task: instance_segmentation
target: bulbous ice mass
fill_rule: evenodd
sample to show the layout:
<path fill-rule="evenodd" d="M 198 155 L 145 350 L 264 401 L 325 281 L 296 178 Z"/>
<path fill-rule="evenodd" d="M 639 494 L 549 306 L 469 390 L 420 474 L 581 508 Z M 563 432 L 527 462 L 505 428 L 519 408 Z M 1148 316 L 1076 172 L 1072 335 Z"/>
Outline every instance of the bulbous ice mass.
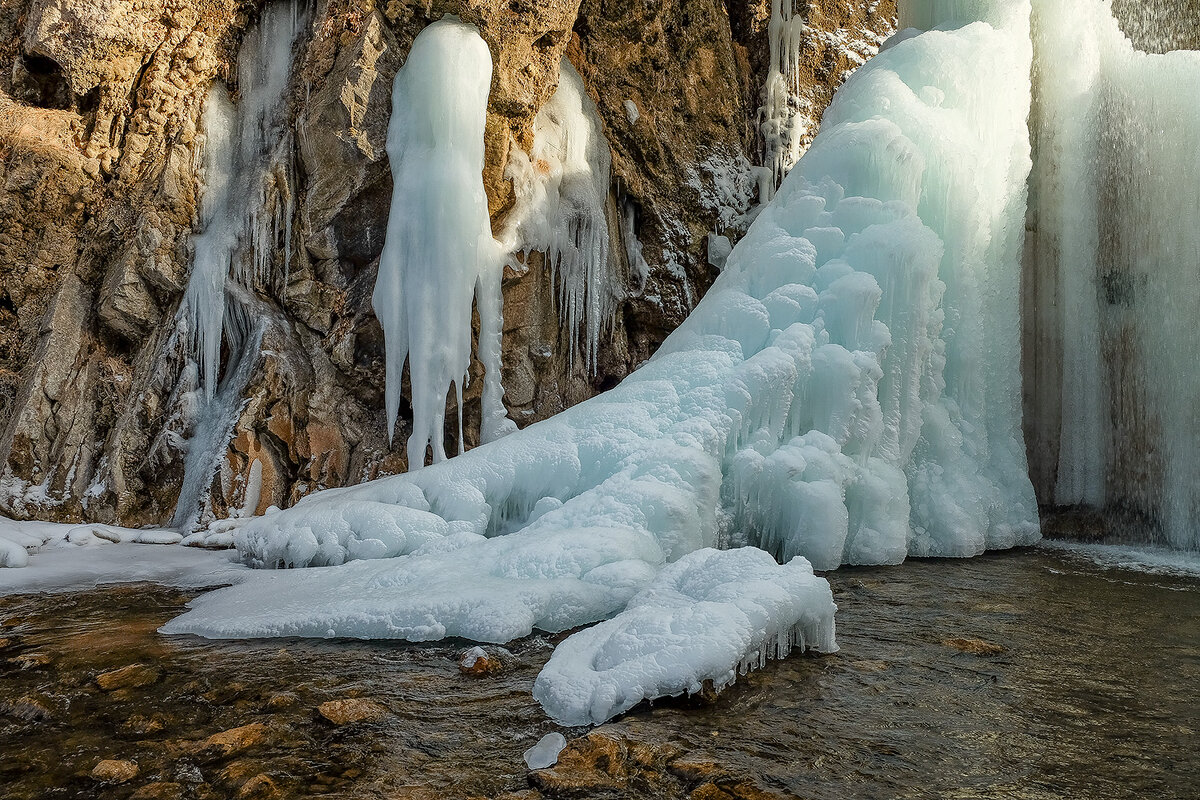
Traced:
<path fill-rule="evenodd" d="M 483 179 L 485 122 L 492 72 L 491 53 L 475 27 L 448 16 L 419 33 L 393 85 L 393 114 L 386 139 L 394 185 L 387 232 L 372 303 L 386 335 L 385 399 L 389 436 L 393 431 L 400 403 L 403 367 L 408 360 L 412 389 L 413 431 L 406 446 L 410 469 L 421 468 L 431 445 L 434 462 L 446 459 L 443 437 L 447 393 L 454 385 L 461 415 L 462 391 L 470 361 L 472 300 L 478 300 L 481 327 L 478 354 L 485 367 L 483 439 L 494 439 L 514 426 L 505 420 L 500 387 L 500 283 L 504 254 L 492 235 Z"/>

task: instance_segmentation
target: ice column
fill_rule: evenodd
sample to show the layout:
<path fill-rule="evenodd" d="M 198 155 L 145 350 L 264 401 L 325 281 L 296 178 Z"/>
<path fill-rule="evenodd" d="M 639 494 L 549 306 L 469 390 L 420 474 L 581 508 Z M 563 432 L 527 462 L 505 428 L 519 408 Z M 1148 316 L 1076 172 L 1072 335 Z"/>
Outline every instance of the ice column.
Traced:
<path fill-rule="evenodd" d="M 395 184 L 385 243 L 372 301 L 386 337 L 386 409 L 389 434 L 393 431 L 400 403 L 402 374 L 406 358 L 410 369 L 414 423 L 407 449 L 410 470 L 424 466 L 426 448 L 432 444 L 434 462 L 445 460 L 444 426 L 448 392 L 453 385 L 458 396 L 460 444 L 462 391 L 471 357 L 472 297 L 478 300 L 481 326 L 479 356 L 486 370 L 483 399 L 484 439 L 494 438 L 515 426 L 505 420 L 500 383 L 501 275 L 504 254 L 492 235 L 482 176 L 486 112 L 492 72 L 491 54 L 475 27 L 448 16 L 420 32 L 393 86 L 393 111 L 386 142 Z"/>

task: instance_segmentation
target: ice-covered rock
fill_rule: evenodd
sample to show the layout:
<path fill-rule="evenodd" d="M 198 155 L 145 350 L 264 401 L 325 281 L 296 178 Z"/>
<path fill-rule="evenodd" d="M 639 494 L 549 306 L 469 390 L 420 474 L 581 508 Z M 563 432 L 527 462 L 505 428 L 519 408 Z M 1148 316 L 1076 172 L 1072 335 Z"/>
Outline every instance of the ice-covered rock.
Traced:
<path fill-rule="evenodd" d="M 599 724 L 649 698 L 700 692 L 706 682 L 720 690 L 750 669 L 761 666 L 770 658 L 783 658 L 794 648 L 835 652 L 834 604 L 828 582 L 815 576 L 809 563 L 799 556 L 783 566 L 757 547 L 720 551 L 709 549 L 697 551 L 664 568 L 649 587 L 638 593 L 618 616 L 574 634 L 560 644 L 536 680 L 533 693 L 551 717 L 564 726 Z"/>

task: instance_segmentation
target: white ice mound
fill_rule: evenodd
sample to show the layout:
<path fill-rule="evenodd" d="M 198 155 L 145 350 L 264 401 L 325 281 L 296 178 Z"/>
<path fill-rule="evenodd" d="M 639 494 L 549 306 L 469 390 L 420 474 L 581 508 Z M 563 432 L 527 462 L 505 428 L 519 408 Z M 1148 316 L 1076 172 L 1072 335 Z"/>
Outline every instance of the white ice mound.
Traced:
<path fill-rule="evenodd" d="M 662 570 L 652 584 L 635 596 L 620 615 L 574 634 L 560 644 L 536 680 L 533 695 L 557 723 L 574 726 L 600 724 L 647 699 L 698 692 L 708 680 L 718 689 L 732 683 L 738 675 L 764 664 L 768 658 L 783 658 L 794 648 L 835 652 L 834 605 L 828 581 L 815 576 L 809 563 L 800 556 L 781 566 L 766 552 L 752 547 L 722 551 L 706 549 L 691 553 Z"/>

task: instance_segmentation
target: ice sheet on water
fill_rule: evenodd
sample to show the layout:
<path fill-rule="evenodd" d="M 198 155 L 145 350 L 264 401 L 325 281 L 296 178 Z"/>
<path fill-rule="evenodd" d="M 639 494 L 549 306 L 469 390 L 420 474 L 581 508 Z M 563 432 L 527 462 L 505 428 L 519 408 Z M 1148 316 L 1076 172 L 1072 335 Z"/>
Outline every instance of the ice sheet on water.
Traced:
<path fill-rule="evenodd" d="M 699 692 L 707 681 L 719 689 L 733 682 L 738 674 L 788 654 L 794 647 L 829 652 L 837 650 L 834 638 L 834 605 L 828 582 L 815 576 L 809 563 L 799 556 L 783 566 L 757 547 L 721 551 L 703 548 L 665 567 L 650 585 L 634 596 L 621 614 L 574 634 L 560 644 L 536 680 L 534 695 L 553 719 L 564 725 L 599 724 L 649 698 Z"/>

